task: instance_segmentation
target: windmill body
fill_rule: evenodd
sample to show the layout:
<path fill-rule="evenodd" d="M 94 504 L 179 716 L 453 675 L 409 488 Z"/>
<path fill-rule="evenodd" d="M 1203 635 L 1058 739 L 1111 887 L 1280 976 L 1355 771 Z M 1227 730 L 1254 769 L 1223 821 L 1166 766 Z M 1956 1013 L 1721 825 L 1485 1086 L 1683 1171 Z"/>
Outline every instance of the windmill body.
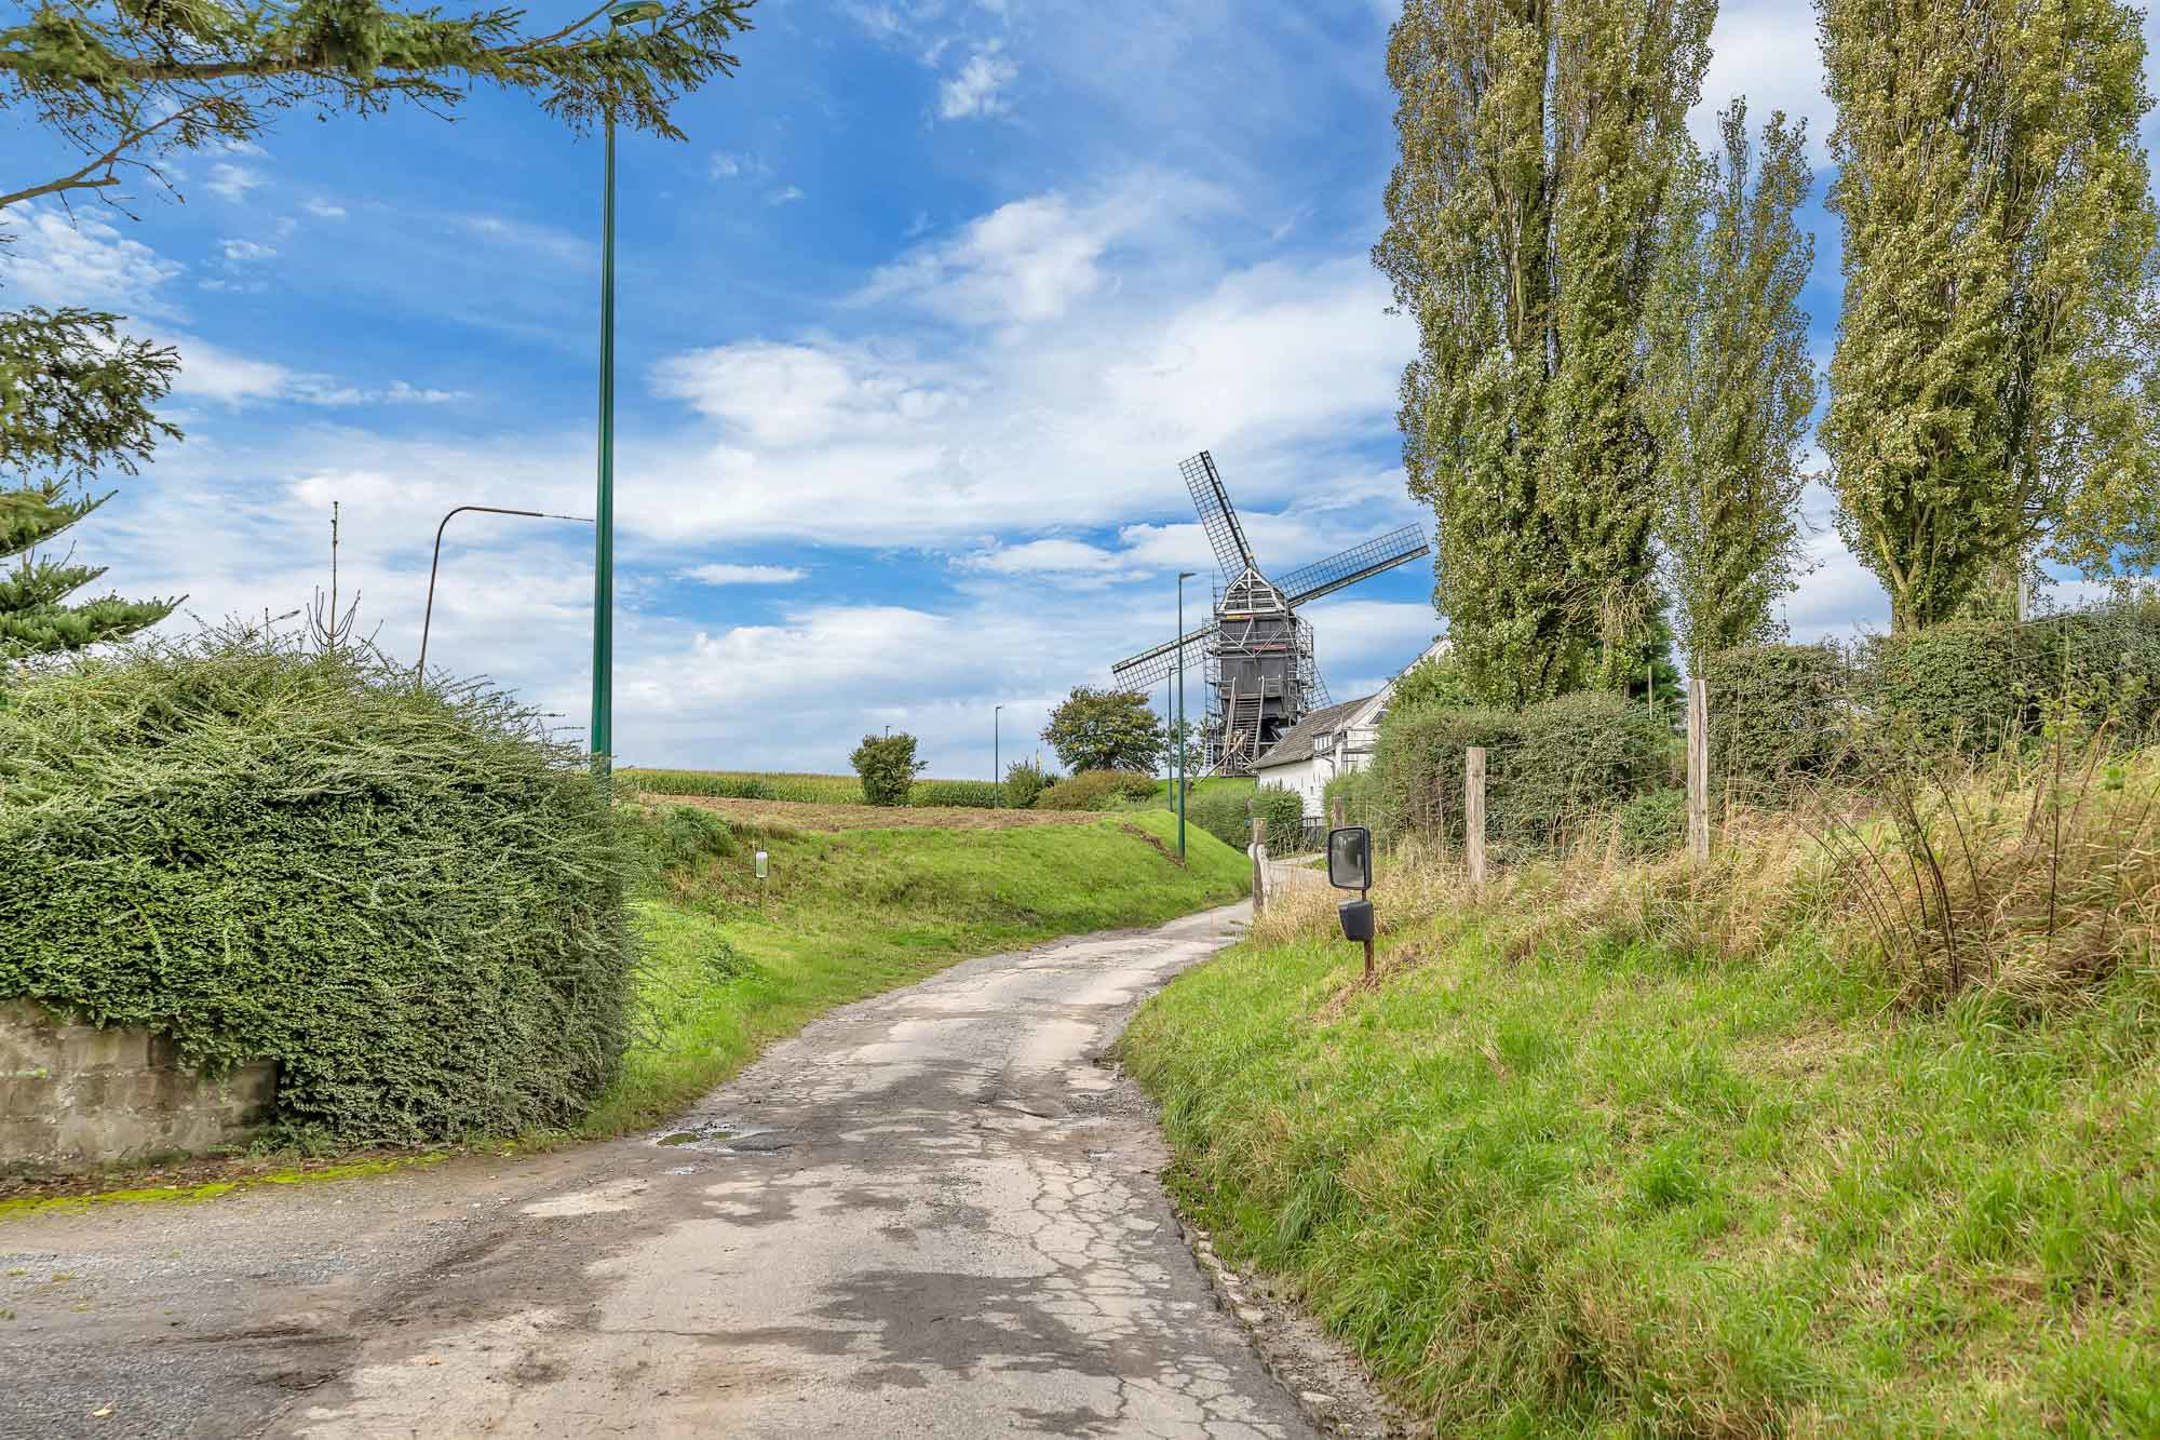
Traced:
<path fill-rule="evenodd" d="M 1199 660 L 1213 698 L 1200 726 L 1203 773 L 1249 774 L 1254 761 L 1312 708 L 1329 702 L 1315 662 L 1311 626 L 1296 614 L 1299 606 L 1430 553 L 1421 529 L 1409 525 L 1272 581 L 1259 567 L 1209 452 L 1203 451 L 1180 466 L 1221 570 L 1211 620 L 1202 627 L 1113 665 L 1112 677 L 1122 688 L 1146 692 L 1158 681 Z"/>

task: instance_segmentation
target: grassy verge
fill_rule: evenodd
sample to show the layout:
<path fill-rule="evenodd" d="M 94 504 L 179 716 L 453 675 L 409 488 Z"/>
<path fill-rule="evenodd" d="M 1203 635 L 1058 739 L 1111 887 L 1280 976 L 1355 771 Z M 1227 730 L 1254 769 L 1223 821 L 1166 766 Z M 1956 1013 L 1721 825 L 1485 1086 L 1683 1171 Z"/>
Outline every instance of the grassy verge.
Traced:
<path fill-rule="evenodd" d="M 1190 836 L 1188 867 L 1169 857 L 1175 821 L 1163 814 L 1131 814 L 1080 824 L 1011 829 L 798 831 L 784 826 L 739 832 L 726 855 L 703 855 L 672 865 L 637 906 L 650 954 L 643 984 L 649 1020 L 620 1077 L 585 1123 L 588 1133 L 609 1133 L 659 1120 L 734 1073 L 764 1046 L 829 1008 L 919 979 L 962 958 L 1094 930 L 1153 924 L 1242 895 L 1246 880 L 1244 857 L 1203 834 Z M 771 879 L 761 885 L 749 873 L 752 846 L 769 851 Z"/>
<path fill-rule="evenodd" d="M 1831 953 L 1832 928 L 1766 912 L 1747 935 L 1650 924 L 1685 878 L 1605 914 L 1550 920 L 1581 900 L 1565 875 L 1474 905 L 1457 897 L 1421 907 L 1403 884 L 1380 986 L 1356 984 L 1353 948 L 1323 939 L 1318 913 L 1181 978 L 1145 1009 L 1125 1040 L 1126 1060 L 1163 1103 L 1181 1197 L 1236 1258 L 1281 1275 L 1405 1399 L 1448 1435 L 2160 1434 L 2160 982 L 2147 949 L 2072 999 L 2041 1007 L 1988 986 L 1916 1008 L 1900 976 Z"/>

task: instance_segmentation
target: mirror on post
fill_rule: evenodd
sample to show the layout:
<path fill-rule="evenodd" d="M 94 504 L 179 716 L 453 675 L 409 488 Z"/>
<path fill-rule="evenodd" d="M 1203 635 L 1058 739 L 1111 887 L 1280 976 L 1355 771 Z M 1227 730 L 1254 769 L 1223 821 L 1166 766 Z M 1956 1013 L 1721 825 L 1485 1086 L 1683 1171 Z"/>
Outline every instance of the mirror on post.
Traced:
<path fill-rule="evenodd" d="M 1328 832 L 1327 857 L 1329 881 L 1332 886 L 1343 889 L 1370 890 L 1372 882 L 1370 830 L 1365 827 L 1335 827 Z"/>
<path fill-rule="evenodd" d="M 1371 833 L 1366 826 L 1331 828 L 1327 838 L 1327 863 L 1329 883 L 1336 888 L 1359 890 L 1359 899 L 1342 901 L 1337 908 L 1345 939 L 1363 944 L 1365 977 L 1370 980 L 1374 973 L 1374 941 L 1376 926 L 1373 907 L 1366 895 L 1372 884 Z"/>

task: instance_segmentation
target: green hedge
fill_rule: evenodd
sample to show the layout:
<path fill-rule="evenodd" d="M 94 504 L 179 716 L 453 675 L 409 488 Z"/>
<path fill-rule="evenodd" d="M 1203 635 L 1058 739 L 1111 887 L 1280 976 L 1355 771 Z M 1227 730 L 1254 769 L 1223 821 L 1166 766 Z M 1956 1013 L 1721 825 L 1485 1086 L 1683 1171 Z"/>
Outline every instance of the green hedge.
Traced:
<path fill-rule="evenodd" d="M 1242 850 L 1251 843 L 1251 807 L 1255 792 L 1249 785 L 1203 784 L 1194 788 L 1187 798 L 1187 824 L 1198 826 L 1229 845 Z"/>
<path fill-rule="evenodd" d="M 1606 692 L 1563 696 L 1517 713 L 1486 709 L 1421 708 L 1390 715 L 1383 723 L 1373 765 L 1372 802 L 1379 830 L 1391 837 L 1415 832 L 1459 846 L 1463 838 L 1464 752 L 1480 745 L 1488 750 L 1486 798 L 1488 836 L 1497 842 L 1526 850 L 1547 850 L 1564 843 L 1583 823 L 1670 782 L 1676 761 L 1673 733 L 1643 706 Z"/>
<path fill-rule="evenodd" d="M 415 690 L 410 673 L 361 657 L 309 655 L 245 636 L 82 663 L 21 687 L 0 722 L 0 999 L 24 996 L 102 1024 L 141 1025 L 172 1035 L 185 1062 L 214 1071 L 263 1056 L 279 1062 L 278 1118 L 287 1135 L 315 1133 L 340 1143 L 418 1143 L 564 1126 L 576 1121 L 615 1072 L 627 1039 L 633 953 L 623 894 L 635 862 L 579 754 L 544 740 L 535 716 L 486 690 Z M 670 849 L 726 842 L 685 821 L 659 843 Z"/>
<path fill-rule="evenodd" d="M 1034 808 L 1054 810 L 1094 810 L 1111 808 L 1118 800 L 1153 800 L 1159 787 L 1153 777 L 1132 772 L 1113 770 L 1089 770 L 1058 781 L 1043 790 L 1036 800 Z"/>
<path fill-rule="evenodd" d="M 1837 768 L 1849 740 L 1846 699 L 1852 687 L 1851 668 L 1844 654 L 1832 644 L 1762 645 L 1733 648 L 1710 656 L 1702 668 L 1710 703 L 1710 768 L 1714 782 L 1743 796 L 1774 795 L 1827 776 Z"/>
<path fill-rule="evenodd" d="M 1252 796 L 1253 815 L 1263 821 L 1265 842 L 1271 854 L 1280 856 L 1298 853 L 1304 849 L 1305 823 L 1303 798 L 1297 792 L 1278 785 L 1261 785 Z"/>

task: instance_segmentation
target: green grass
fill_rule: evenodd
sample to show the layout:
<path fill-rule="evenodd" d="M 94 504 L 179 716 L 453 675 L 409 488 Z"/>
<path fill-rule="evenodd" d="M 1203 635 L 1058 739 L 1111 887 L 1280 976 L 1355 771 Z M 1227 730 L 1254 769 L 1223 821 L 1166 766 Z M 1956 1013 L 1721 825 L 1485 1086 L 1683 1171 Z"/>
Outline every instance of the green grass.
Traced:
<path fill-rule="evenodd" d="M 1458 918 L 1405 937 L 1423 952 L 1373 991 L 1352 984 L 1355 950 L 1337 941 L 1237 948 L 1175 982 L 1139 1016 L 1123 1045 L 1127 1062 L 1163 1104 L 1181 1198 L 1233 1258 L 1277 1273 L 1407 1401 L 1448 1435 L 2160 1435 L 2160 982 L 2149 965 L 2118 974 L 2080 1003 L 2032 1016 L 1978 992 L 1929 1014 L 1898 1010 L 1885 983 L 1831 959 L 1804 933 L 1752 961 L 1699 962 L 1639 940 L 1505 961 L 1479 923 Z"/>
<path fill-rule="evenodd" d="M 963 958 L 1095 930 L 1153 924 L 1242 896 L 1246 882 L 1245 858 L 1203 834 L 1189 837 L 1189 868 L 1182 869 L 1154 841 L 1174 843 L 1174 819 L 1140 812 L 1088 824 L 1000 830 L 866 830 L 820 833 L 775 830 L 738 836 L 734 854 L 674 866 L 636 907 L 650 953 L 642 984 L 649 1019 L 619 1078 L 584 1124 L 588 1133 L 609 1133 L 658 1121 L 735 1072 L 767 1044 L 834 1006 L 915 981 Z M 751 845 L 769 850 L 771 879 L 762 886 L 750 876 Z"/>

